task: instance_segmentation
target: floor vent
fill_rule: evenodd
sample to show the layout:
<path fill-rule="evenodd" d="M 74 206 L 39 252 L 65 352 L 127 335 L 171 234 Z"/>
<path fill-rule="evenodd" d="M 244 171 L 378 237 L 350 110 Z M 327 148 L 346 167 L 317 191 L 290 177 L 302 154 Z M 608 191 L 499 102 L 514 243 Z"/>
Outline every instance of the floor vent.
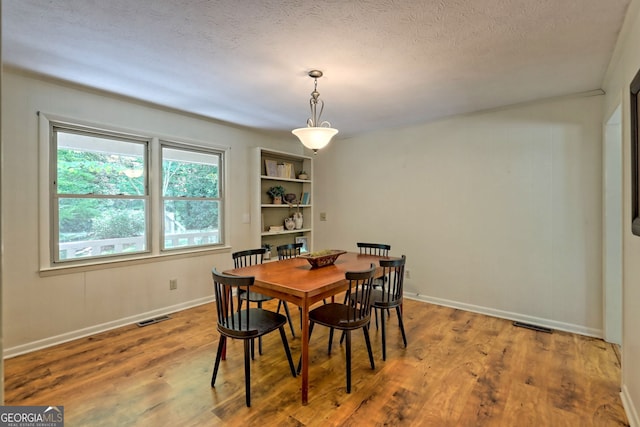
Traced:
<path fill-rule="evenodd" d="M 552 333 L 552 329 L 545 327 L 537 325 L 525 323 L 517 321 L 514 321 L 513 324 L 514 326 L 519 327 L 525 328 L 541 332 L 550 333 Z"/>
<path fill-rule="evenodd" d="M 164 315 L 159 317 L 151 319 L 144 320 L 137 323 L 136 322 L 137 326 L 142 327 L 161 322 L 162 321 L 171 319 L 171 317 L 167 315 Z"/>

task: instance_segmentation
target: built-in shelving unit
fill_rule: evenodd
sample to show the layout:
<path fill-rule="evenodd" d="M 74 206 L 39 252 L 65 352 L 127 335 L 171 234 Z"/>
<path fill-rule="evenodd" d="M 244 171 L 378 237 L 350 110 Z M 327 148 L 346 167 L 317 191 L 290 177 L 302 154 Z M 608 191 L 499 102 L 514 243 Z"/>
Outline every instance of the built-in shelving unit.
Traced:
<path fill-rule="evenodd" d="M 295 243 L 297 238 L 306 238 L 306 247 L 310 252 L 313 245 L 313 184 L 313 159 L 307 156 L 294 154 L 258 147 L 255 151 L 253 166 L 253 170 L 255 174 L 252 206 L 253 228 L 257 247 L 268 245 L 272 248 L 272 258 L 278 257 L 275 251 L 276 246 L 289 243 Z M 295 194 L 297 203 L 289 204 L 283 200 L 283 204 L 274 204 L 272 198 L 267 194 L 267 190 L 274 186 L 281 186 L 285 188 L 287 194 Z M 303 217 L 302 227 L 298 229 L 278 231 L 270 231 L 271 227 L 285 226 L 284 219 L 290 217 L 297 211 L 301 212 Z M 307 176 L 304 180 L 298 178 L 300 171 L 306 172 Z M 302 197 L 306 194 L 308 199 L 305 204 L 300 203 Z"/>

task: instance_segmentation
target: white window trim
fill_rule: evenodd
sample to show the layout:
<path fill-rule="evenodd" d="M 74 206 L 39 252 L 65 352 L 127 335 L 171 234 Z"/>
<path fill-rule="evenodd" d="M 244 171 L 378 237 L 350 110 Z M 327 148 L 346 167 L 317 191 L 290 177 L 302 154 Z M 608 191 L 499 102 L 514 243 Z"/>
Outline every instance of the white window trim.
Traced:
<path fill-rule="evenodd" d="M 220 163 L 218 168 L 222 170 L 221 182 L 219 184 L 220 204 L 222 208 L 223 221 L 223 225 L 227 223 L 226 209 L 227 201 L 225 196 L 226 178 L 226 171 L 227 167 L 226 160 L 226 152 L 216 148 L 182 142 L 163 138 L 159 138 L 158 145 L 158 158 L 159 172 L 157 176 L 160 181 L 156 189 L 158 192 L 158 212 L 164 212 L 163 204 L 165 200 L 162 189 L 163 181 L 162 172 L 162 150 L 164 147 L 176 150 L 181 150 L 206 154 L 215 154 L 220 156 Z M 164 220 L 158 221 L 160 230 L 156 235 L 159 240 L 158 245 L 162 253 L 172 253 L 183 250 L 179 248 L 168 248 L 164 247 Z M 219 235 L 223 242 L 226 241 L 227 234 L 224 226 L 219 231 Z M 192 249 L 199 248 L 191 246 Z"/>
<path fill-rule="evenodd" d="M 230 250 L 230 210 L 229 195 L 231 186 L 229 182 L 230 147 L 158 134 L 154 132 L 145 132 L 109 125 L 93 123 L 49 113 L 38 112 L 39 175 L 38 179 L 39 243 L 39 271 L 42 276 L 103 269 L 115 265 L 130 265 L 154 262 L 168 258 L 181 258 L 189 256 L 207 255 L 213 253 Z M 60 265 L 52 263 L 51 252 L 52 243 L 51 234 L 50 174 L 51 168 L 50 157 L 51 141 L 50 122 L 86 127 L 111 132 L 118 132 L 145 137 L 151 140 L 149 160 L 150 234 L 150 252 L 128 256 L 124 255 L 112 258 L 95 258 L 84 260 L 71 261 Z M 179 141 L 186 146 L 197 148 L 207 148 L 222 151 L 223 181 L 221 188 L 223 202 L 223 222 L 222 233 L 224 244 L 214 247 L 191 247 L 180 250 L 160 251 L 161 228 L 160 217 L 162 199 L 161 194 L 161 179 L 156 171 L 160 171 L 160 140 L 165 141 Z"/>

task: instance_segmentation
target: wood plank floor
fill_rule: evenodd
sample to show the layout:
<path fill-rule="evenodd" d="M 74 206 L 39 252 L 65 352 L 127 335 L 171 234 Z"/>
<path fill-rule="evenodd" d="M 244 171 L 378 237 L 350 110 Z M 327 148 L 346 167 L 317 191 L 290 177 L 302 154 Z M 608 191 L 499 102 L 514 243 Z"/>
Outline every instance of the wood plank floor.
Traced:
<path fill-rule="evenodd" d="M 362 334 L 353 334 L 353 392 L 346 395 L 344 348 L 336 339 L 331 357 L 326 354 L 327 329 L 319 326 L 314 330 L 310 351 L 311 359 L 309 405 L 300 405 L 300 377 L 291 377 L 278 332 L 264 338 L 264 354 L 252 362 L 252 408 L 245 407 L 242 342 L 229 341 L 227 361 L 222 361 L 216 388 L 209 387 L 218 338 L 215 326 L 215 305 L 209 304 L 173 314 L 170 320 L 140 328 L 133 325 L 14 358 L 5 361 L 5 405 L 64 405 L 66 426 L 207 426 L 212 425 L 345 426 L 378 425 L 439 426 L 628 426 L 620 398 L 620 364 L 613 347 L 601 340 L 562 332 L 550 334 L 514 327 L 510 321 L 405 299 L 405 322 L 409 344 L 404 350 L 395 316 L 388 320 L 387 362 L 381 360 L 380 330 L 371 329 L 376 369 L 371 371 Z M 293 339 L 287 331 L 295 361 L 300 355 L 300 337 Z M 294 321 L 298 322 L 298 310 L 293 309 Z"/>

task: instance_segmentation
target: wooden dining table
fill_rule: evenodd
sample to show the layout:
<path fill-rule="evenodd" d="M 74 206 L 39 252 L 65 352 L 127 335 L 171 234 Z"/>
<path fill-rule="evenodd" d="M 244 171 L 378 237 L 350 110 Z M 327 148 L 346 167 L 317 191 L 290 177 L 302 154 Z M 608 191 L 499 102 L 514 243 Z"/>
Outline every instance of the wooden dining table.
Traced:
<path fill-rule="evenodd" d="M 369 269 L 371 264 L 375 264 L 377 269 L 376 274 L 381 274 L 378 260 L 391 258 L 348 252 L 343 254 L 331 265 L 319 268 L 313 268 L 305 258 L 294 258 L 228 270 L 223 273 L 238 276 L 252 276 L 256 279 L 251 290 L 289 302 L 301 307 L 302 318 L 301 367 L 302 386 L 301 391 L 303 404 L 308 404 L 309 376 L 309 313 L 311 305 L 347 290 L 348 284 L 344 276 L 347 271 L 361 271 Z"/>

